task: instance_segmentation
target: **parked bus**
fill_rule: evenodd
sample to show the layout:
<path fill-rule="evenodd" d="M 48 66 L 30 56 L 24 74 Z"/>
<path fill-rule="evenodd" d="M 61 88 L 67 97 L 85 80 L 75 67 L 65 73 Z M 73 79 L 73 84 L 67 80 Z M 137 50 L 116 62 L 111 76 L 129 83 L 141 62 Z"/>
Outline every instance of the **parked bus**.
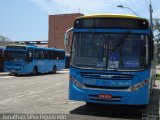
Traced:
<path fill-rule="evenodd" d="M 34 46 L 7 46 L 4 52 L 5 58 L 5 71 L 9 71 L 12 74 L 31 74 L 36 75 L 39 73 L 45 73 L 50 72 L 54 74 L 55 74 L 57 70 L 60 70 L 65 68 L 65 51 L 60 49 L 50 48 L 42 48 Z"/>
<path fill-rule="evenodd" d="M 66 31 L 64 40 L 66 48 L 70 48 L 71 57 L 71 61 L 69 83 L 69 99 L 71 100 L 84 101 L 88 104 L 98 103 L 103 104 L 111 104 L 134 105 L 139 105 L 146 106 L 149 102 L 151 93 L 153 92 L 153 88 L 155 80 L 155 63 L 153 55 L 154 51 L 154 45 L 151 28 L 147 19 L 136 16 L 128 15 L 89 15 L 87 16 L 83 16 L 75 19 L 74 23 L 74 27 Z M 68 37 L 73 34 L 72 38 Z M 72 42 L 71 46 L 68 45 Z"/>
<path fill-rule="evenodd" d="M 4 57 L 3 52 L 5 48 L 5 47 L 0 46 L 0 72 L 3 72 L 4 70 Z"/>

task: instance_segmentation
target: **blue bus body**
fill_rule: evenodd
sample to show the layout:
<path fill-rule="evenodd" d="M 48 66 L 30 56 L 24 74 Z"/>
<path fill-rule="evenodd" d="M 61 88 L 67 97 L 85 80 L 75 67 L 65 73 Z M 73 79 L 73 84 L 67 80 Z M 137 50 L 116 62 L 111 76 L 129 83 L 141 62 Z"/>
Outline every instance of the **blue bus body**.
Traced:
<path fill-rule="evenodd" d="M 0 72 L 4 72 L 4 57 L 3 52 L 5 48 L 5 47 L 0 46 Z"/>
<path fill-rule="evenodd" d="M 12 74 L 30 74 L 47 73 L 49 72 L 56 73 L 57 70 L 60 70 L 65 68 L 65 51 L 60 49 L 50 48 L 42 48 L 34 46 L 7 46 L 4 53 L 5 57 L 5 70 L 6 72 L 10 72 Z"/>
<path fill-rule="evenodd" d="M 151 39 L 151 32 L 149 27 L 145 29 L 141 29 L 109 28 L 90 28 L 90 24 L 88 23 L 86 28 L 85 26 L 86 24 L 81 25 L 81 19 L 90 18 L 88 19 L 97 18 L 103 18 L 100 16 L 94 15 L 92 16 L 79 18 L 75 20 L 75 24 L 80 24 L 73 28 L 72 33 L 73 31 L 73 37 L 71 57 L 70 75 L 69 82 L 69 100 L 85 101 L 87 103 L 113 104 L 132 105 L 147 105 L 149 102 L 151 93 L 152 93 L 155 80 L 155 66 L 154 58 L 152 58 L 153 46 L 151 45 L 153 41 Z M 101 56 L 96 50 L 97 48 L 95 43 L 90 49 L 94 48 L 93 49 L 93 53 L 89 48 L 90 45 L 98 39 L 99 39 L 101 42 L 104 36 L 105 38 L 103 45 L 106 44 L 107 47 L 105 47 L 107 56 L 101 60 L 106 62 L 99 62 L 98 55 Z M 126 47 L 131 44 L 135 47 L 134 50 L 130 50 L 133 55 L 129 56 L 125 51 L 129 51 L 130 47 Z M 112 55 L 108 49 L 111 49 L 112 47 L 114 52 L 117 47 L 120 51 L 119 54 Z M 121 34 L 128 33 L 129 30 L 129 35 L 125 37 L 123 35 L 122 39 L 126 39 L 128 36 L 128 40 L 124 41 L 120 41 L 118 45 L 118 39 L 121 39 Z M 110 17 L 120 19 L 127 16 L 121 16 L 119 17 L 113 16 Z M 140 61 L 145 63 L 141 64 L 138 60 L 140 57 L 141 59 L 144 55 L 144 59 Z M 145 42 L 136 42 L 137 38 Z M 138 51 L 139 47 L 143 51 L 142 53 Z M 122 56 L 126 56 L 121 58 L 124 60 L 118 60 Z M 127 41 L 132 41 L 128 45 Z M 110 40 L 114 41 L 112 45 L 108 45 L 113 42 Z M 83 45 L 83 42 L 86 38 L 86 41 Z M 79 51 L 82 47 L 83 51 Z M 95 55 L 96 51 L 99 54 Z M 110 42 L 104 42 L 108 40 Z M 141 46 L 145 46 L 142 49 Z M 102 48 L 100 52 L 103 52 Z M 120 64 L 121 61 L 124 64 Z M 132 19 L 138 19 L 137 17 L 135 18 Z M 120 48 L 119 46 L 123 44 Z M 88 47 L 83 47 L 86 45 Z M 89 51 L 87 54 L 87 50 Z M 141 56 L 138 58 L 137 56 Z M 140 68 L 144 65 L 144 67 Z"/>
<path fill-rule="evenodd" d="M 69 88 L 69 99 L 72 100 L 76 100 L 81 101 L 98 103 L 113 104 L 136 105 L 144 105 L 149 103 L 150 91 L 151 85 L 150 72 L 152 71 L 148 70 L 137 72 L 111 72 L 107 71 L 87 70 L 83 70 L 72 67 L 70 69 L 70 76 L 74 76 L 72 77 L 74 78 L 70 77 Z M 99 95 L 102 95 L 112 95 L 112 99 L 107 99 L 99 98 Z M 114 79 L 108 78 L 103 78 L 105 75 L 116 76 L 119 78 L 112 78 Z M 138 85 L 139 89 L 135 91 L 130 90 L 132 86 L 137 87 Z M 139 87 L 140 83 L 145 85 L 143 87 Z M 146 80 L 148 81 L 143 81 Z"/>

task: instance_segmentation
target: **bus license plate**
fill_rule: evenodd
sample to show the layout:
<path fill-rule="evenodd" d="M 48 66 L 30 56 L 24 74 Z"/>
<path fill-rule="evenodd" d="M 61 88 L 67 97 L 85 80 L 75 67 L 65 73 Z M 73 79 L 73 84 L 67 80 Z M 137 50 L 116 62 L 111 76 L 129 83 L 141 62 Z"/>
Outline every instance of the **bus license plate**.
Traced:
<path fill-rule="evenodd" d="M 99 98 L 108 99 L 112 99 L 112 95 L 110 94 L 101 94 L 100 93 Z"/>

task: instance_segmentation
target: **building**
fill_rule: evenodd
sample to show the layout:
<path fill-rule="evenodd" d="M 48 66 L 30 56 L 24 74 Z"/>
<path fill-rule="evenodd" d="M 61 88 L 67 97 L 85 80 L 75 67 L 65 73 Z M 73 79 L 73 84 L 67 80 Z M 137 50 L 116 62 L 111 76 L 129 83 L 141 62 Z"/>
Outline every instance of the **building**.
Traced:
<path fill-rule="evenodd" d="M 48 47 L 53 47 L 57 48 L 64 49 L 64 35 L 67 29 L 68 29 L 72 27 L 73 27 L 74 21 L 76 17 L 83 16 L 83 14 L 79 13 L 75 13 L 73 14 L 67 14 L 51 15 L 49 17 L 49 30 Z"/>
<path fill-rule="evenodd" d="M 48 41 L 46 40 L 42 40 L 44 41 L 16 41 L 12 42 L 12 44 L 19 45 L 19 44 L 22 45 L 34 45 L 40 47 L 48 47 Z"/>

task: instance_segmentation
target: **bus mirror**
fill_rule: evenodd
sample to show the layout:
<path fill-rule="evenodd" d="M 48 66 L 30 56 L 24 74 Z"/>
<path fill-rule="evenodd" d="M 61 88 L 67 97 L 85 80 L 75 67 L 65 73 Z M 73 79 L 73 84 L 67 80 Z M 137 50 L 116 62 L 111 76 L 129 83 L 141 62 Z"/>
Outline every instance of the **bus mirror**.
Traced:
<path fill-rule="evenodd" d="M 72 28 L 71 28 L 67 30 L 64 37 L 64 43 L 65 49 L 69 52 L 70 52 L 69 47 L 69 42 L 71 38 L 70 36 L 70 32 L 74 29 Z"/>
<path fill-rule="evenodd" d="M 33 58 L 32 53 L 33 52 L 29 51 L 29 62 L 31 62 Z"/>

